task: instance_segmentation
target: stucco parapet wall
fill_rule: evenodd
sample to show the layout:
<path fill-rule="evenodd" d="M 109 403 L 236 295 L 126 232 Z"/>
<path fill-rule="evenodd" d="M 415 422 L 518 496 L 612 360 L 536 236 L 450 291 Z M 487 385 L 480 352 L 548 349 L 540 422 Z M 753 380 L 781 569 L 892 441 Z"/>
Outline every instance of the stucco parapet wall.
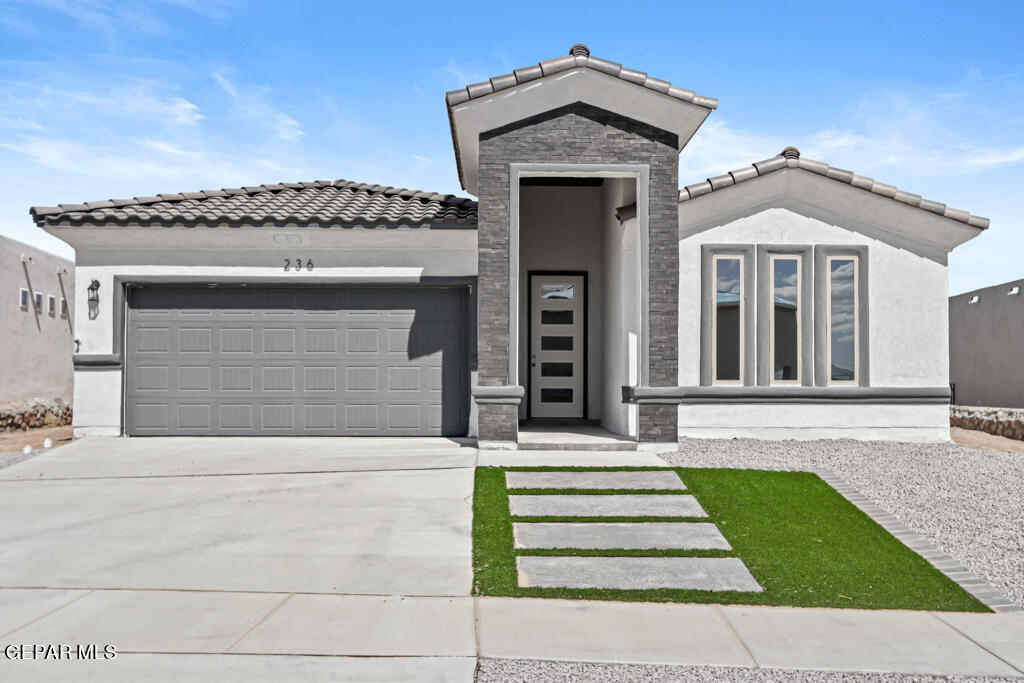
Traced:
<path fill-rule="evenodd" d="M 950 399 L 949 387 L 796 387 L 720 387 L 714 386 L 670 387 L 622 386 L 623 402 L 642 404 L 694 404 L 721 403 L 725 404 L 808 403 L 901 404 L 948 404 Z"/>
<path fill-rule="evenodd" d="M 810 172 L 932 213 L 982 229 L 989 227 L 989 219 L 973 215 L 966 211 L 955 209 L 939 202 L 924 199 L 919 195 L 900 190 L 894 186 L 885 184 L 868 177 L 858 175 L 851 171 L 833 167 L 824 162 L 801 158 L 796 147 L 788 147 L 775 157 L 756 162 L 749 166 L 687 186 L 679 191 L 679 203 L 686 202 L 725 188 L 785 169 L 797 169 Z"/>
<path fill-rule="evenodd" d="M 979 407 L 952 405 L 950 411 L 950 426 L 985 432 L 1013 439 L 1024 440 L 1024 409 L 1020 409 L 993 407 Z"/>
<path fill-rule="evenodd" d="M 481 404 L 505 404 L 518 405 L 521 401 L 525 393 L 524 387 L 518 385 L 482 386 L 478 385 L 472 387 L 471 393 L 476 403 Z"/>

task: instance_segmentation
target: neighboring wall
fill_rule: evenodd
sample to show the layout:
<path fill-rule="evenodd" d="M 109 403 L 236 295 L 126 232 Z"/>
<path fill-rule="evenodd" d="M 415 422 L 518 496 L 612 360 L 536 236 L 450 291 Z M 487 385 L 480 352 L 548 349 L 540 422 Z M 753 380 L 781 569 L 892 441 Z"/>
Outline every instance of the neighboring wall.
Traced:
<path fill-rule="evenodd" d="M 548 186 L 525 186 L 520 188 L 520 200 L 519 345 L 519 376 L 524 386 L 530 376 L 528 307 L 530 294 L 528 272 L 536 270 L 563 271 L 586 271 L 588 288 L 587 391 L 587 418 L 601 419 L 603 390 L 602 373 L 602 285 L 603 281 L 602 244 L 602 187 Z M 520 419 L 527 419 L 528 392 L 520 405 Z"/>
<path fill-rule="evenodd" d="M 74 335 L 73 321 L 74 263 L 47 252 L 9 238 L 0 236 L 0 345 L 3 349 L 3 359 L 0 363 L 0 405 L 25 401 L 36 398 L 48 401 L 60 399 L 67 403 L 72 400 Z M 29 291 L 28 307 L 22 308 L 20 299 L 20 289 Z M 34 292 L 42 293 L 42 307 L 38 311 L 33 304 Z M 61 299 L 67 299 L 70 315 L 62 316 Z M 54 311 L 50 312 L 48 299 L 54 296 Z M 22 262 L 23 255 L 33 260 L 27 263 Z M 59 274 L 58 269 L 67 269 L 67 274 Z"/>
<path fill-rule="evenodd" d="M 949 363 L 950 381 L 955 386 L 953 400 L 956 405 L 1024 408 L 1024 280 L 1018 280 L 954 296 L 949 298 Z M 1017 293 L 1009 294 L 1016 287 Z M 978 301 L 970 303 L 976 296 Z"/>

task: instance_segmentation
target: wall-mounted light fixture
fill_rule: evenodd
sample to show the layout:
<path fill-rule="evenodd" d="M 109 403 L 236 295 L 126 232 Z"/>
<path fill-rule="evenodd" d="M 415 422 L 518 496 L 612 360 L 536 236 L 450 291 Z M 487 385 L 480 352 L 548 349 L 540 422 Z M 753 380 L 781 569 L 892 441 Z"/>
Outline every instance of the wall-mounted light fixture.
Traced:
<path fill-rule="evenodd" d="M 88 313 L 90 321 L 98 318 L 98 312 L 99 296 L 98 291 L 100 287 L 100 281 L 93 279 L 87 289 Z"/>

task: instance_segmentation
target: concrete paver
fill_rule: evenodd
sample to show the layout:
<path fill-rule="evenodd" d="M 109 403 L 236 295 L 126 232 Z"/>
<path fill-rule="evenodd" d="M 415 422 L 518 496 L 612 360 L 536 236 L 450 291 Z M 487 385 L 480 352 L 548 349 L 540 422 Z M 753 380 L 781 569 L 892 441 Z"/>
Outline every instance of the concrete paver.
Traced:
<path fill-rule="evenodd" d="M 654 522 L 632 523 L 525 523 L 515 522 L 513 526 L 515 548 L 532 549 L 556 548 L 597 549 L 713 549 L 730 550 L 731 546 L 713 523 L 670 523 Z"/>
<path fill-rule="evenodd" d="M 517 560 L 520 587 L 598 588 L 632 590 L 665 588 L 690 590 L 759 592 L 763 590 L 739 558 L 678 557 L 519 556 Z"/>
<path fill-rule="evenodd" d="M 750 666 L 755 664 L 714 606 L 680 605 L 494 598 L 479 598 L 478 603 L 480 654 L 484 657 L 540 659 L 552 660 L 695 665 Z"/>
<path fill-rule="evenodd" d="M 720 609 L 760 666 L 771 667 L 852 671 L 888 671 L 912 674 L 1011 676 L 1021 673 L 961 635 L 930 613 L 918 612 L 885 612 L 825 609 L 754 608 L 727 606 Z"/>
<path fill-rule="evenodd" d="M 621 452 L 569 451 L 513 450 L 483 450 L 478 453 L 477 465 L 483 467 L 533 467 L 537 466 L 594 467 L 649 466 L 665 467 L 669 465 L 653 452 Z"/>
<path fill-rule="evenodd" d="M 114 644 L 119 651 L 160 652 L 223 652 L 287 596 L 278 594 L 248 593 L 145 591 L 107 591 L 94 592 L 68 606 L 17 631 L 0 640 L 0 646 L 22 643 L 81 643 Z"/>
<path fill-rule="evenodd" d="M 353 596 L 295 595 L 230 650 L 237 653 L 377 656 L 472 656 L 476 653 L 473 598 L 443 598 L 396 596 Z"/>
<path fill-rule="evenodd" d="M 171 654 L 127 653 L 107 661 L 11 661 L 0 658 L 0 680 L 118 683 L 134 683 L 141 681 L 242 681 L 248 683 L 278 683 L 285 681 L 316 683 L 383 681 L 390 683 L 410 682 L 453 683 L 469 683 L 473 680 L 476 657 L 341 657 L 205 654 Z"/>
<path fill-rule="evenodd" d="M 683 490 L 686 488 L 675 471 L 611 471 L 607 472 L 589 471 L 551 471 L 517 472 L 506 472 L 506 485 L 508 489 L 618 489 L 647 490 Z"/>
<path fill-rule="evenodd" d="M 693 517 L 707 517 L 707 514 L 692 495 L 660 494 L 611 495 L 595 494 L 567 495 L 555 494 L 551 495 L 509 495 L 510 513 L 514 516 L 571 516 L 584 517 L 631 516 Z"/>

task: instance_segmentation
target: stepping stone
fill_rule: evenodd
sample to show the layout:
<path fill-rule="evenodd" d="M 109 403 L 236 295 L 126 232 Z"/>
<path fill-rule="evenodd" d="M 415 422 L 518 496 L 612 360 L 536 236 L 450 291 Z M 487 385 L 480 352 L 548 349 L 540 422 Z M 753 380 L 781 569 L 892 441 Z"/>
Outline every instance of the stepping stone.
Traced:
<path fill-rule="evenodd" d="M 685 490 L 685 486 L 675 471 L 610 471 L 606 472 L 586 471 L 571 472 L 565 471 L 506 472 L 506 484 L 508 489 L 620 489 L 643 490 Z"/>
<path fill-rule="evenodd" d="M 570 495 L 555 494 L 551 495 L 509 495 L 509 512 L 514 516 L 605 517 L 612 516 L 707 517 L 707 514 L 692 495 L 657 494 L 652 495 L 638 494 L 616 495 L 612 494 Z"/>
<path fill-rule="evenodd" d="M 676 523 L 654 522 L 630 523 L 596 523 L 514 523 L 513 528 L 516 548 L 533 549 L 565 548 L 582 549 L 711 549 L 731 550 L 731 546 L 713 523 Z"/>
<path fill-rule="evenodd" d="M 519 556 L 517 562 L 519 587 L 566 588 L 580 589 L 587 588 L 637 590 L 666 588 L 691 590 L 759 592 L 764 591 L 739 558 L 669 557 L 575 557 L 553 556 Z"/>

